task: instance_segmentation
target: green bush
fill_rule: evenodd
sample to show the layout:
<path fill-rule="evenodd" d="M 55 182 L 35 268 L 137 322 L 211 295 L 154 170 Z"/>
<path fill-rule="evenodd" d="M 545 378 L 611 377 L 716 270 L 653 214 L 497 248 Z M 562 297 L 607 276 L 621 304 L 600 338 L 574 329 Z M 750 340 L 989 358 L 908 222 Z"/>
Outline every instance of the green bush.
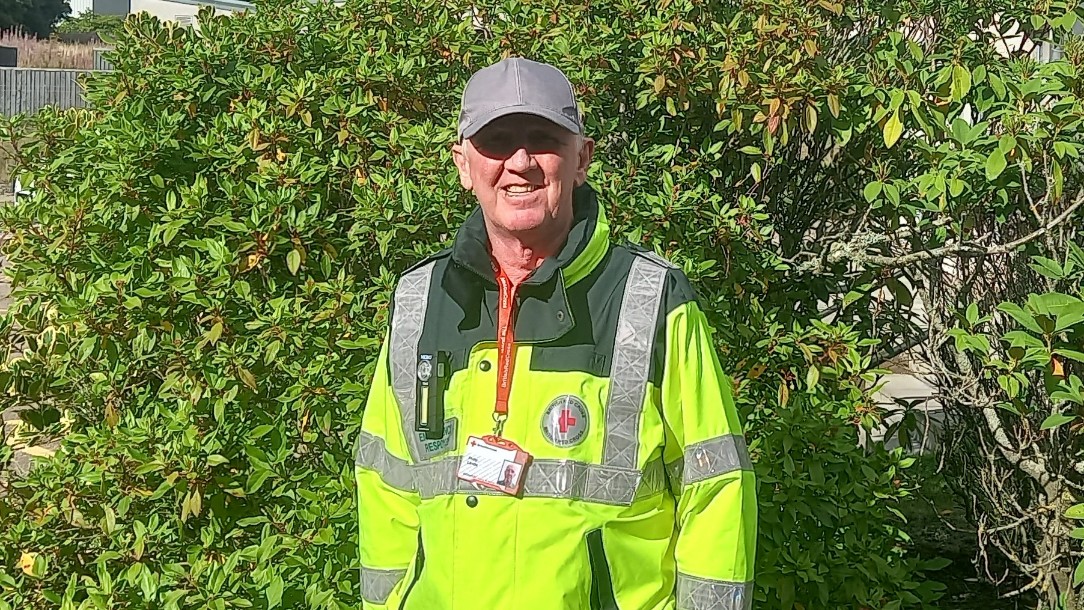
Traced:
<path fill-rule="evenodd" d="M 723 362 L 734 375 L 761 486 L 757 608 L 928 608 L 940 590 L 922 574 L 938 566 L 910 559 L 896 504 L 909 493 L 898 477 L 910 460 L 880 447 L 858 448 L 857 427 L 875 423 L 873 342 L 843 324 L 822 324 L 816 303 L 836 289 L 798 272 L 777 253 L 780 227 L 795 221 L 769 206 L 781 194 L 830 211 L 838 192 L 803 201 L 793 177 L 812 175 L 816 162 L 784 166 L 779 160 L 809 147 L 805 134 L 821 134 L 818 146 L 866 147 L 881 134 L 865 102 L 882 91 L 864 79 L 883 60 L 880 46 L 839 34 L 865 18 L 875 40 L 901 19 L 821 1 L 755 2 L 746 9 L 687 1 L 488 3 L 401 1 L 386 3 L 263 2 L 256 13 L 225 18 L 202 12 L 199 33 L 139 17 L 128 20 L 110 58 L 117 70 L 86 81 L 91 110 L 47 111 L 4 127 L 4 140 L 30 134 L 18 147 L 21 169 L 36 195 L 0 210 L 16 301 L 0 327 L 12 360 L 0 371 L 0 405 L 33 404 L 44 435 L 67 432 L 60 453 L 0 497 L 0 608 L 351 608 L 358 604 L 351 448 L 396 274 L 446 243 L 474 203 L 459 187 L 450 158 L 459 92 L 472 71 L 508 53 L 524 54 L 560 66 L 577 85 L 600 151 L 591 172 L 619 236 L 655 248 L 686 267 L 716 328 Z M 864 152 L 854 162 L 816 171 L 859 174 Z M 850 62 L 828 62 L 829 53 L 856 52 Z"/>
<path fill-rule="evenodd" d="M 73 17 L 68 17 L 63 20 L 53 30 L 58 33 L 78 33 L 91 32 L 110 40 L 122 31 L 124 18 L 118 15 L 97 14 L 89 10 Z"/>

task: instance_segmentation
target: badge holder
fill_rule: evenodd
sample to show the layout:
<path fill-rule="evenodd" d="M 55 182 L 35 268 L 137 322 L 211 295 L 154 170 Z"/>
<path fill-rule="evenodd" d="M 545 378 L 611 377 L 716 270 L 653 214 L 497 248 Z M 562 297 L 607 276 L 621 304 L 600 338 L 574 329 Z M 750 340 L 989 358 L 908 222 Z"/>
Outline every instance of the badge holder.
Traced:
<path fill-rule="evenodd" d="M 492 435 L 482 437 L 472 436 L 468 437 L 466 450 L 459 464 L 457 478 L 484 488 L 490 489 L 514 496 L 518 496 L 522 490 L 524 475 L 530 460 L 530 455 L 518 447 L 514 442 Z"/>

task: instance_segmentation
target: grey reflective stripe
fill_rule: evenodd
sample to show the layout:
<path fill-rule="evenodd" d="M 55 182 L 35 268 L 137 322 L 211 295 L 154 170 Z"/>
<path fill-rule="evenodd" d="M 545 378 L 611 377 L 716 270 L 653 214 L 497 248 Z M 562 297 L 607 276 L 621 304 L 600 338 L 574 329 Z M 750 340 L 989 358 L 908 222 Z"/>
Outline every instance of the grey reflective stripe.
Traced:
<path fill-rule="evenodd" d="M 683 485 L 689 485 L 727 473 L 739 470 L 753 470 L 744 437 L 740 435 L 724 435 L 690 445 L 684 450 L 683 463 L 683 471 L 680 479 Z"/>
<path fill-rule="evenodd" d="M 626 284 L 618 320 L 611 371 L 610 391 L 606 408 L 605 432 L 602 464 L 611 468 L 630 470 L 637 469 L 640 418 L 646 392 L 657 323 L 667 268 L 654 259 L 638 255 L 634 259 Z"/>
<path fill-rule="evenodd" d="M 435 261 L 432 261 L 402 276 L 394 295 L 394 307 L 391 327 L 389 352 L 391 383 L 401 411 L 403 423 L 403 433 L 408 442 L 412 458 L 417 462 L 420 457 L 420 441 L 415 433 L 416 373 L 418 361 L 418 345 L 424 324 L 428 302 L 430 282 Z"/>
<path fill-rule="evenodd" d="M 523 494 L 524 498 L 537 497 L 569 499 L 616 505 L 628 505 L 637 499 L 649 497 L 665 490 L 667 483 L 664 466 L 661 460 L 656 460 L 648 464 L 643 472 L 626 470 L 569 460 L 540 459 L 533 460 L 526 471 Z M 471 484 L 456 478 L 459 458 L 448 458 L 415 467 L 415 485 L 421 497 L 425 499 L 455 493 L 496 494 L 500 493 L 476 488 Z"/>
<path fill-rule="evenodd" d="M 748 610 L 752 608 L 753 586 L 752 582 L 745 583 L 722 581 L 700 578 L 678 573 L 677 578 L 677 610 Z"/>
<path fill-rule="evenodd" d="M 667 479 L 665 468 L 661 460 L 656 460 L 648 464 L 643 471 L 627 470 L 569 460 L 542 459 L 532 461 L 526 472 L 523 497 L 540 497 L 582 500 L 606 504 L 627 505 L 637 499 L 649 497 L 666 489 Z M 450 457 L 414 466 L 388 453 L 383 439 L 364 432 L 359 437 L 356 459 L 357 466 L 374 471 L 391 487 L 408 492 L 418 492 L 421 497 L 427 499 L 458 492 L 487 493 L 456 477 L 460 457 Z"/>
<path fill-rule="evenodd" d="M 361 596 L 367 602 L 374 604 L 384 604 L 387 600 L 395 586 L 405 577 L 407 569 L 389 570 L 374 569 L 361 566 Z"/>
<path fill-rule="evenodd" d="M 362 431 L 359 437 L 355 460 L 358 466 L 374 471 L 390 486 L 405 491 L 413 491 L 414 485 L 412 469 L 411 465 L 406 461 L 396 457 L 387 451 L 384 439 Z"/>

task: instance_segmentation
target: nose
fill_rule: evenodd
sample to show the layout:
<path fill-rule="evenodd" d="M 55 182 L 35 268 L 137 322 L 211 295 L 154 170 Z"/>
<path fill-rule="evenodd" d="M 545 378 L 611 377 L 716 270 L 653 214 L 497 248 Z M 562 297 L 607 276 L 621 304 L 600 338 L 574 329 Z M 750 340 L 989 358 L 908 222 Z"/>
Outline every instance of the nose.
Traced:
<path fill-rule="evenodd" d="M 506 168 L 513 172 L 521 173 L 531 169 L 534 163 L 533 157 L 527 152 L 526 148 L 521 146 L 516 150 L 513 153 L 505 162 Z"/>

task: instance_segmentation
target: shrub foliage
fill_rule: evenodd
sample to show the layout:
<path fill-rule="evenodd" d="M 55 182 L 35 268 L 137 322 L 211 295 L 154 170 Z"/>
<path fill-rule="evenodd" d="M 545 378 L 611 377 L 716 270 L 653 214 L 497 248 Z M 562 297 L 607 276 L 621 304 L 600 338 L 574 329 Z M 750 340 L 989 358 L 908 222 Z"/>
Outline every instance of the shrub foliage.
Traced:
<path fill-rule="evenodd" d="M 474 3 L 420 0 L 334 4 L 269 0 L 254 13 L 224 18 L 201 12 L 199 32 L 140 17 L 129 18 L 110 58 L 117 70 L 87 79 L 90 110 L 46 111 L 3 127 L 36 194 L 0 211 L 15 300 L 0 329 L 11 359 L 0 372 L 0 406 L 27 405 L 38 435 L 64 435 L 60 453 L 0 493 L 0 608 L 353 608 L 358 602 L 351 448 L 395 278 L 406 266 L 446 244 L 474 203 L 459 187 L 450 159 L 459 91 L 473 70 L 511 53 L 557 64 L 577 85 L 599 151 L 591 173 L 620 237 L 657 249 L 686 267 L 716 328 L 724 364 L 735 378 L 759 479 L 762 522 L 757 571 L 757 608 L 920 608 L 936 601 L 940 587 L 922 573 L 940 566 L 911 559 L 897 504 L 910 493 L 900 476 L 911 460 L 877 445 L 860 449 L 857 430 L 878 420 L 870 392 L 879 372 L 869 316 L 825 324 L 818 302 L 848 299 L 860 277 L 799 263 L 803 230 L 881 194 L 898 207 L 899 187 L 884 185 L 870 198 L 870 159 L 896 143 L 901 103 L 931 109 L 936 104 L 897 90 L 923 58 L 897 32 L 907 15 L 891 8 L 806 0 L 730 5 L 692 1 Z M 941 67 L 935 88 L 964 87 Z M 929 56 L 952 76 L 953 56 Z"/>

